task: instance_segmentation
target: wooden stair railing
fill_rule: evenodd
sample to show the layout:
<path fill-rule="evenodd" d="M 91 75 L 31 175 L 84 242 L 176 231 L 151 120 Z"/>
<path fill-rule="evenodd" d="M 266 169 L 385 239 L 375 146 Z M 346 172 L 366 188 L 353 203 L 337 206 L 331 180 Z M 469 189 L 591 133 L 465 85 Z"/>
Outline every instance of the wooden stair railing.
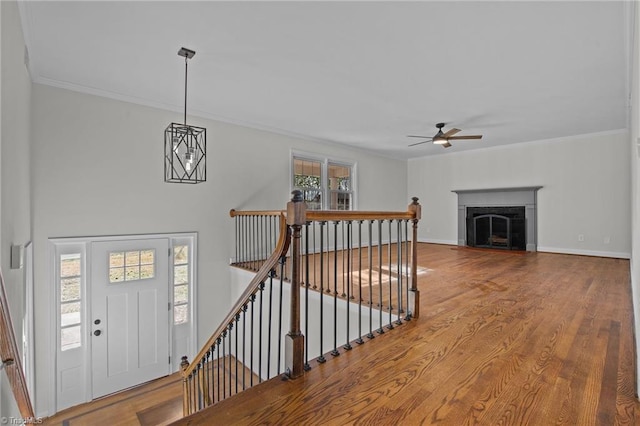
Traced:
<path fill-rule="evenodd" d="M 17 346 L 5 290 L 4 279 L 0 271 L 0 358 L 2 363 L 2 367 L 6 374 L 14 396 L 17 406 L 24 421 L 27 422 L 34 419 L 34 412 L 29 394 L 19 352 Z"/>
<path fill-rule="evenodd" d="M 311 368 L 309 360 L 310 353 L 318 353 L 317 362 L 325 362 L 324 354 L 330 350 L 333 356 L 339 356 L 338 340 L 345 342 L 343 350 L 351 350 L 351 337 L 357 335 L 356 344 L 364 343 L 363 337 L 374 339 L 374 331 L 380 334 L 394 326 L 418 317 L 419 293 L 417 286 L 417 228 L 421 209 L 416 197 L 405 212 L 317 211 L 308 211 L 299 191 L 295 191 L 285 211 L 231 211 L 230 215 L 236 220 L 236 257 L 233 264 L 257 273 L 223 321 L 191 363 L 183 356 L 182 369 L 184 394 L 183 409 L 185 416 L 191 414 L 254 385 L 283 373 L 292 380 Z M 323 340 L 325 321 L 327 329 L 333 326 L 333 345 Z M 352 315 L 358 318 L 357 332 L 349 321 Z M 287 320 L 290 326 L 286 335 L 282 328 Z M 363 330 L 368 319 L 368 334 Z M 363 265 L 368 266 L 363 274 Z"/>

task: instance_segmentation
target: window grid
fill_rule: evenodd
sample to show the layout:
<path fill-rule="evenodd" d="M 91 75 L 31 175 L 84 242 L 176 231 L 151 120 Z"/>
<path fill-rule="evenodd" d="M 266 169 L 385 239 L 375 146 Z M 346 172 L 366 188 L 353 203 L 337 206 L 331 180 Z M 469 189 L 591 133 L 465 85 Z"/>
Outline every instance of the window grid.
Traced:
<path fill-rule="evenodd" d="M 114 252 L 109 252 L 109 283 L 119 283 L 129 281 L 134 281 L 155 278 L 155 249 L 145 249 L 143 250 L 138 250 Z"/>
<path fill-rule="evenodd" d="M 355 192 L 353 183 L 355 166 L 351 163 L 334 161 L 329 159 L 315 159 L 292 155 L 292 189 L 300 190 L 304 200 L 309 210 L 350 210 L 354 209 L 354 202 Z"/>

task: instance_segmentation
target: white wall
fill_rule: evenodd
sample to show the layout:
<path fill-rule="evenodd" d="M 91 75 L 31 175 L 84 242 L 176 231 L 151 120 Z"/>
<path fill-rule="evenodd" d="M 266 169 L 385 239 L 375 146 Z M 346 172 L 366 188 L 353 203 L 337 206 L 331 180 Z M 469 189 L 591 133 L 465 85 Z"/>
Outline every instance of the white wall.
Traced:
<path fill-rule="evenodd" d="M 198 231 L 199 277 L 199 342 L 204 342 L 227 312 L 230 298 L 228 261 L 234 255 L 233 222 L 228 213 L 230 209 L 284 209 L 290 197 L 289 166 L 291 149 L 356 160 L 358 165 L 359 208 L 365 210 L 405 210 L 410 201 L 406 191 L 407 162 L 383 158 L 361 151 L 317 143 L 213 121 L 189 118 L 189 124 L 207 127 L 208 145 L 207 183 L 195 185 L 167 184 L 163 181 L 163 131 L 171 121 L 181 121 L 180 114 L 36 84 L 33 88 L 33 186 L 35 281 L 36 291 L 36 346 L 47 349 L 56 343 L 48 335 L 52 295 L 48 273 L 47 238 L 59 237 Z M 50 387 L 48 371 L 55 366 L 44 349 L 36 358 L 37 393 L 39 402 L 47 399 Z M 43 405 L 39 403 L 39 413 L 43 413 Z"/>
<path fill-rule="evenodd" d="M 631 283 L 632 287 L 635 327 L 636 349 L 636 366 L 637 372 L 636 396 L 640 387 L 640 352 L 638 348 L 640 341 L 640 299 L 640 175 L 640 35 L 638 28 L 640 21 L 640 9 L 634 1 L 633 6 L 635 30 L 634 38 L 631 42 L 633 54 L 631 72 L 631 86 L 632 90 L 630 120 L 631 127 L 629 148 L 630 152 L 631 172 L 632 232 Z"/>
<path fill-rule="evenodd" d="M 631 250 L 630 223 L 630 173 L 628 155 L 628 135 L 626 131 L 614 132 L 535 142 L 414 159 L 408 162 L 408 193 L 419 197 L 423 206 L 419 234 L 420 240 L 457 245 L 457 195 L 451 190 L 529 186 L 544 186 L 538 193 L 538 250 L 558 252 L 621 257 L 629 257 Z M 578 234 L 584 235 L 584 241 L 578 241 Z"/>
<path fill-rule="evenodd" d="M 19 349 L 21 345 L 23 326 L 25 283 L 25 269 L 10 269 L 10 248 L 12 244 L 24 245 L 31 240 L 30 167 L 30 131 L 31 83 L 27 68 L 24 63 L 24 43 L 17 2 L 1 1 L 0 5 L 1 13 L 1 94 L 0 193 L 0 265 L 5 282 L 6 292 Z M 20 418 L 4 373 L 2 373 L 0 391 L 0 416 Z"/>

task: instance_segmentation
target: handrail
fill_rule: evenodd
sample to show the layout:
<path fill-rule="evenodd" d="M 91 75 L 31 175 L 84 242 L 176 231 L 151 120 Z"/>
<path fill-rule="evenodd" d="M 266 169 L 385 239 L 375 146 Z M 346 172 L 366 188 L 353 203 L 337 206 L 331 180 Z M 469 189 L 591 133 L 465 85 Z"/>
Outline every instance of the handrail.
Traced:
<path fill-rule="evenodd" d="M 34 412 L 29 395 L 20 357 L 18 350 L 7 300 L 5 289 L 4 280 L 0 271 L 0 358 L 4 369 L 6 373 L 15 399 L 22 418 L 26 420 L 34 418 Z"/>
<path fill-rule="evenodd" d="M 387 220 L 410 219 L 414 219 L 414 214 L 408 211 L 404 212 L 380 211 L 351 211 L 329 210 L 308 210 L 306 214 L 306 219 L 309 221 L 315 220 L 316 221 L 347 220 Z"/>
<path fill-rule="evenodd" d="M 277 216 L 286 212 L 282 210 L 257 210 L 239 211 L 234 209 L 230 209 L 230 217 L 245 216 Z"/>
<path fill-rule="evenodd" d="M 256 291 L 256 287 L 267 278 L 269 273 L 277 264 L 280 259 L 288 250 L 290 240 L 288 232 L 281 232 L 275 249 L 271 255 L 258 271 L 245 290 L 231 309 L 228 314 L 194 358 L 192 360 L 200 360 L 206 355 L 208 348 L 214 344 L 218 338 L 226 328 L 229 323 L 233 321 L 236 315 L 240 313 L 248 298 Z M 194 372 L 196 363 L 193 363 L 188 366 L 185 366 L 182 371 L 183 378 Z M 280 215 L 280 230 L 284 231 L 286 227 L 286 220 L 283 212 L 278 212 Z"/>

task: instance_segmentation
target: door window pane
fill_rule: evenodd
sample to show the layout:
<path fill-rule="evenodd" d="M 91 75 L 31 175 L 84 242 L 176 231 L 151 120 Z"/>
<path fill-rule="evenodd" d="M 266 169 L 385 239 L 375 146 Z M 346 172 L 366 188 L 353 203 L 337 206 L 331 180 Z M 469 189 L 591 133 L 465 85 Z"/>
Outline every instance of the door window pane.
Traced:
<path fill-rule="evenodd" d="M 109 283 L 119 283 L 125 281 L 133 281 L 152 278 L 155 276 L 155 250 L 152 249 L 136 250 L 124 252 L 109 252 Z"/>

